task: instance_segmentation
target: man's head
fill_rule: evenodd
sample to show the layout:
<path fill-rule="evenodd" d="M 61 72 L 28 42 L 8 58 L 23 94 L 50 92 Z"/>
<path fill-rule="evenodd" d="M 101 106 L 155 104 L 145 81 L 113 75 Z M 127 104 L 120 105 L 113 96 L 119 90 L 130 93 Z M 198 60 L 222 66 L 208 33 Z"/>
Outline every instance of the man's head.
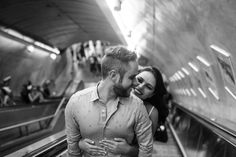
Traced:
<path fill-rule="evenodd" d="M 11 76 L 8 76 L 4 78 L 3 81 L 4 85 L 9 85 L 11 81 Z"/>
<path fill-rule="evenodd" d="M 102 60 L 101 67 L 102 75 L 103 79 L 105 79 L 109 78 L 113 84 L 113 88 L 114 92 L 117 96 L 124 97 L 125 97 L 129 96 L 133 83 L 136 73 L 137 75 L 138 69 L 138 65 L 136 61 L 137 57 L 137 55 L 136 54 L 121 46 L 118 46 L 114 47 L 108 48 Z"/>

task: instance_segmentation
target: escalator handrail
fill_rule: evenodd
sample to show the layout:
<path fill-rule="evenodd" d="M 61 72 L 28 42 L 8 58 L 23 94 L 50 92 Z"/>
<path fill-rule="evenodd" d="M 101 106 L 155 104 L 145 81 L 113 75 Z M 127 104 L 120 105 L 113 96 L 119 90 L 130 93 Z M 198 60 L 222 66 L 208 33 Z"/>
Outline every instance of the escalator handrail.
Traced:
<path fill-rule="evenodd" d="M 186 151 L 185 150 L 180 140 L 173 127 L 171 123 L 170 122 L 169 118 L 167 118 L 167 123 L 172 134 L 175 140 L 180 151 L 183 156 L 183 157 L 187 157 Z"/>
<path fill-rule="evenodd" d="M 23 103 L 25 104 L 19 105 L 20 104 L 13 106 L 7 106 L 0 108 L 0 112 L 3 112 L 14 109 L 15 110 L 22 109 L 31 108 L 37 106 L 37 107 L 41 106 L 45 106 L 51 104 L 53 104 L 59 102 L 59 100 L 55 99 L 45 99 L 46 101 L 38 103 L 33 103 L 29 104 Z M 60 100 L 62 99 L 61 97 Z"/>
<path fill-rule="evenodd" d="M 220 137 L 222 138 L 231 144 L 235 147 L 236 147 L 236 132 L 219 124 L 214 121 L 213 121 L 208 118 L 206 118 L 203 116 L 193 112 L 186 108 L 182 106 L 175 102 L 176 103 L 173 103 L 177 108 L 186 113 L 196 120 L 200 123 L 202 124 L 212 131 Z M 213 129 L 214 127 L 214 131 Z"/>
<path fill-rule="evenodd" d="M 31 124 L 31 123 L 35 123 L 41 121 L 49 119 L 54 117 L 54 115 L 50 115 L 48 116 L 47 116 L 33 120 L 27 122 L 19 123 L 21 124 L 16 124 L 11 126 L 5 127 L 0 129 L 0 132 L 12 129 L 19 127 L 25 126 Z"/>
<path fill-rule="evenodd" d="M 40 118 L 36 119 L 26 122 L 21 123 L 6 127 L 2 128 L 0 128 L 0 132 L 5 131 L 10 129 L 14 129 L 15 128 L 24 126 L 34 123 L 45 120 L 52 118 L 53 118 L 57 115 L 60 110 L 66 99 L 67 98 L 63 97 L 54 114 Z"/>
<path fill-rule="evenodd" d="M 25 155 L 24 157 L 29 157 L 27 156 L 31 157 L 35 157 L 41 154 L 42 154 L 47 151 L 51 149 L 64 142 L 66 142 L 67 138 L 66 140 L 66 135 L 65 135 L 61 137 L 41 147 Z"/>
<path fill-rule="evenodd" d="M 60 96 L 64 96 L 66 92 L 72 83 L 73 81 L 73 79 L 72 79 L 69 81 L 68 82 L 65 88 L 61 94 L 60 95 Z"/>

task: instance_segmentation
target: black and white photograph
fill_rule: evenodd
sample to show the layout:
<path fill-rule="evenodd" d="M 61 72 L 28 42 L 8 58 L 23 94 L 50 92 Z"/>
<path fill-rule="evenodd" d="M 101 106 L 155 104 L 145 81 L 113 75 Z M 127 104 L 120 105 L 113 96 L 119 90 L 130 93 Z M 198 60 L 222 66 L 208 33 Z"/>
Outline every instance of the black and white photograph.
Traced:
<path fill-rule="evenodd" d="M 236 0 L 0 0 L 0 157 L 173 157 L 236 157 L 236 79 L 235 75 L 236 65 Z"/>

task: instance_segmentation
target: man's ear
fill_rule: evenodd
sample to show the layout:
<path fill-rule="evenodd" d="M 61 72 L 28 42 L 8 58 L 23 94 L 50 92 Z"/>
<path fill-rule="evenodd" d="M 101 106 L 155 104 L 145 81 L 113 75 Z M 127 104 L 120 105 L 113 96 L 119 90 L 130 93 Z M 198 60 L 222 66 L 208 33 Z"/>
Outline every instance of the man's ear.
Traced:
<path fill-rule="evenodd" d="M 112 70 L 109 72 L 109 76 L 112 81 L 115 82 L 119 81 L 120 75 L 116 70 Z"/>

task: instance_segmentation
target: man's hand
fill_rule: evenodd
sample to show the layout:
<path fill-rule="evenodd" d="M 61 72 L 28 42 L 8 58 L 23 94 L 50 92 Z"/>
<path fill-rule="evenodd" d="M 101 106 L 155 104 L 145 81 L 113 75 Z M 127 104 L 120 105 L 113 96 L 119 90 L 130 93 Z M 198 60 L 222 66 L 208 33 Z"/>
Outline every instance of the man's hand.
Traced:
<path fill-rule="evenodd" d="M 95 156 L 105 156 L 107 153 L 104 148 L 100 147 L 95 145 L 95 142 L 89 139 L 84 139 L 79 141 L 79 145 L 80 149 L 89 154 Z"/>
<path fill-rule="evenodd" d="M 114 140 L 109 140 L 105 139 L 99 142 L 101 146 L 103 146 L 106 150 L 115 154 L 121 154 L 126 155 L 128 152 L 130 147 L 131 147 L 127 142 L 125 139 L 121 138 L 114 138 Z"/>

